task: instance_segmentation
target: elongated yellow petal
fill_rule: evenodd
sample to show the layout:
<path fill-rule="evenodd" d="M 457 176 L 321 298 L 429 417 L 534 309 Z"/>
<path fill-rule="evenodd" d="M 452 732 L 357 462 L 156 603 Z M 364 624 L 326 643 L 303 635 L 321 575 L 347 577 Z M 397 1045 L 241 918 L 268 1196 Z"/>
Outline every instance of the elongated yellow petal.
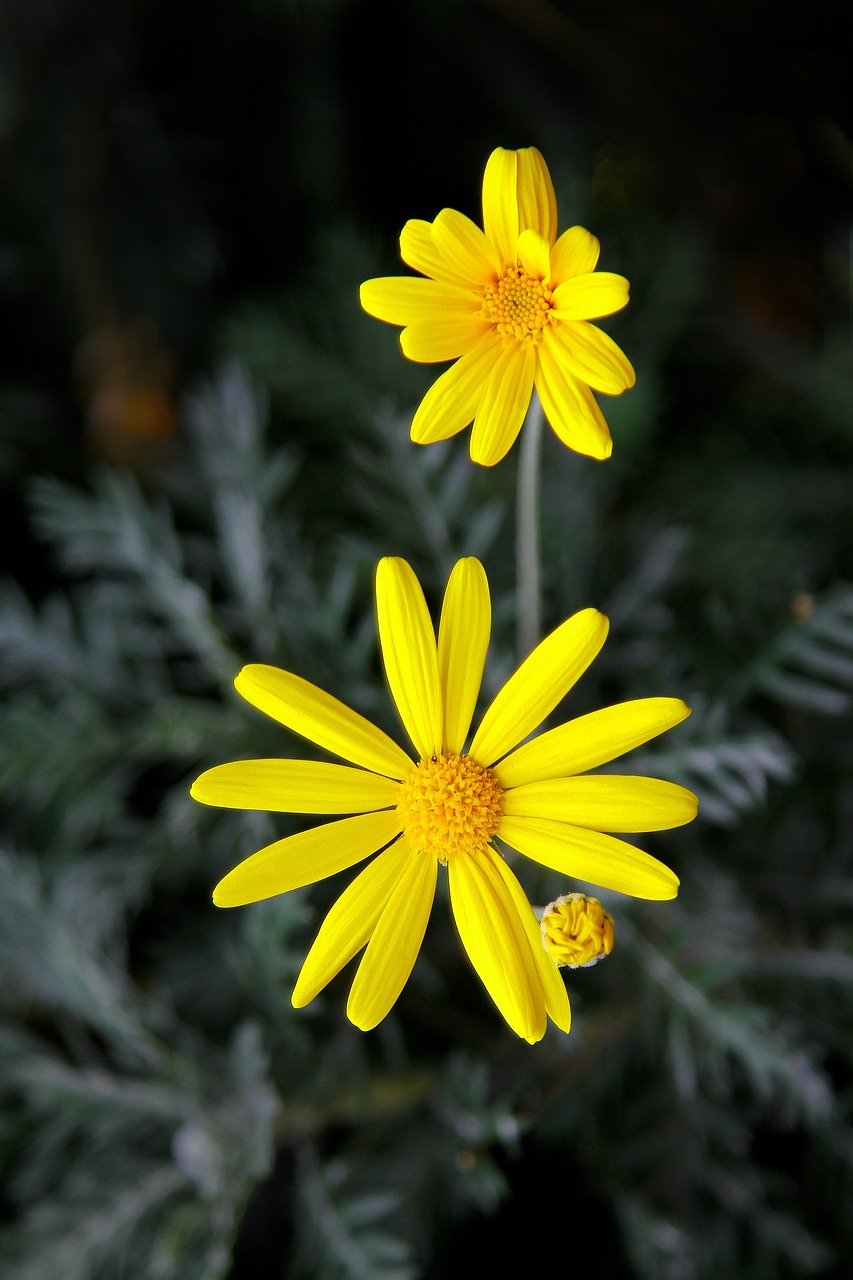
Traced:
<path fill-rule="evenodd" d="M 534 817 L 548 818 L 599 831 L 635 833 L 668 829 L 693 821 L 698 809 L 698 798 L 686 788 L 673 783 L 652 778 L 633 776 L 602 775 L 565 777 L 525 784 L 505 792 L 503 798 L 503 811 L 506 816 L 519 818 Z"/>
<path fill-rule="evenodd" d="M 402 260 L 411 267 L 428 277 L 467 288 L 471 286 L 466 279 L 452 271 L 445 257 L 440 254 L 433 239 L 431 223 L 421 220 L 409 220 L 405 225 L 400 236 L 400 248 Z"/>
<path fill-rule="evenodd" d="M 472 422 L 480 403 L 486 383 L 501 354 L 501 339 L 489 331 L 476 345 L 436 379 L 423 398 L 414 416 L 410 432 L 412 440 L 419 444 L 425 444 L 450 437 Z"/>
<path fill-rule="evenodd" d="M 222 807 L 280 812 L 322 814 L 361 813 L 394 806 L 398 801 L 399 785 L 386 776 L 330 763 L 284 759 L 262 759 L 231 762 L 207 770 L 192 785 L 190 793 L 193 798 L 203 803 Z"/>
<path fill-rule="evenodd" d="M 517 150 L 517 192 L 519 233 L 531 228 L 545 239 L 549 247 L 555 243 L 557 227 L 557 203 L 552 181 L 546 162 L 536 147 Z"/>
<path fill-rule="evenodd" d="M 589 608 L 576 613 L 557 628 L 539 644 L 504 685 L 487 710 L 471 744 L 470 755 L 483 765 L 492 765 L 542 722 L 560 701 L 592 662 L 604 643 L 609 627 L 608 619 L 596 610 Z"/>
<path fill-rule="evenodd" d="M 391 738 L 369 721 L 332 696 L 295 674 L 265 664 L 250 664 L 242 669 L 234 681 L 237 692 L 251 704 L 292 730 L 334 754 L 372 771 L 399 780 L 411 770 L 413 762 Z"/>
<path fill-rule="evenodd" d="M 506 455 L 517 437 L 528 409 L 533 390 L 536 363 L 534 347 L 513 345 L 504 350 L 495 364 L 486 383 L 473 425 L 470 444 L 470 454 L 473 461 L 485 466 L 495 465 Z"/>
<path fill-rule="evenodd" d="M 566 280 L 553 291 L 552 302 L 557 319 L 570 320 L 587 320 L 612 314 L 625 307 L 629 298 L 629 282 L 622 276 L 605 272 L 589 273 Z"/>
<path fill-rule="evenodd" d="M 404 326 L 440 321 L 444 316 L 479 312 L 483 301 L 469 290 L 441 281 L 416 277 L 388 277 L 368 280 L 360 286 L 360 299 L 363 309 L 369 314 L 388 323 Z"/>
<path fill-rule="evenodd" d="M 541 280 L 549 280 L 551 275 L 550 260 L 550 247 L 548 241 L 535 230 L 524 230 L 519 237 L 517 251 L 518 260 L 527 272 Z"/>
<path fill-rule="evenodd" d="M 625 702 L 595 711 L 552 729 L 519 747 L 496 766 L 495 771 L 501 787 L 506 790 L 553 778 L 579 774 L 615 759 L 680 723 L 690 714 L 690 709 L 682 700 L 674 698 L 646 698 Z"/>
<path fill-rule="evenodd" d="M 412 855 L 409 847 L 402 838 L 368 864 L 343 892 L 329 911 L 304 962 L 291 997 L 294 1008 L 304 1007 L 323 989 L 366 943 L 396 886 L 401 871 Z"/>
<path fill-rule="evenodd" d="M 452 859 L 448 864 L 449 887 L 453 914 L 464 947 L 475 969 L 504 1018 L 516 1034 L 533 1044 L 543 1037 L 547 1022 L 544 996 L 525 932 L 511 894 L 493 864 L 493 855 L 481 851 Z"/>
<path fill-rule="evenodd" d="M 680 881 L 667 866 L 652 856 L 613 836 L 547 819 L 504 817 L 498 831 L 498 837 L 520 853 L 562 874 L 602 887 L 644 899 L 661 900 L 675 898 Z"/>
<path fill-rule="evenodd" d="M 551 256 L 551 263 L 553 279 L 558 282 L 594 271 L 600 254 L 600 244 L 597 238 L 582 226 L 574 226 L 563 232 L 554 245 Z"/>
<path fill-rule="evenodd" d="M 496 281 L 501 269 L 501 262 L 498 252 L 486 237 L 483 231 L 461 212 L 448 208 L 442 210 L 435 218 L 432 228 L 433 241 L 453 272 L 478 288 Z"/>
<path fill-rule="evenodd" d="M 608 458 L 612 451 L 612 440 L 604 417 L 591 392 L 568 372 L 562 357 L 558 356 L 554 333 L 557 326 L 550 326 L 537 350 L 537 365 L 535 384 L 540 397 L 546 419 L 561 441 L 576 452 L 601 460 Z"/>
<path fill-rule="evenodd" d="M 373 1028 L 387 1015 L 406 983 L 416 960 L 425 932 L 434 897 L 438 866 L 437 859 L 413 853 L 398 872 L 398 881 L 375 927 L 354 979 L 347 1005 L 347 1016 L 360 1030 L 367 1031 Z"/>
<path fill-rule="evenodd" d="M 567 991 L 556 962 L 544 946 L 541 929 L 524 892 L 513 872 L 496 850 L 487 849 L 486 853 L 509 891 L 525 932 L 543 992 L 547 1013 L 561 1030 L 568 1034 L 571 1026 L 571 1013 Z"/>
<path fill-rule="evenodd" d="M 549 351 L 571 376 L 606 394 L 617 395 L 634 385 L 636 376 L 632 366 L 617 344 L 599 328 L 585 321 L 563 321 L 551 325 L 549 332 Z"/>
<path fill-rule="evenodd" d="M 401 831 L 401 824 L 395 810 L 383 810 L 324 824 L 275 842 L 247 858 L 222 879 L 213 891 L 213 902 L 219 907 L 234 907 L 261 900 L 313 883 L 354 865 L 388 843 Z"/>
<path fill-rule="evenodd" d="M 482 195 L 484 227 L 485 234 L 495 247 L 504 263 L 514 263 L 519 229 L 517 187 L 517 160 L 515 151 L 496 148 L 489 157 L 484 174 Z"/>
<path fill-rule="evenodd" d="M 479 692 L 490 637 L 491 607 L 488 583 L 482 564 L 476 558 L 470 557 L 457 562 L 448 581 L 441 614 L 438 643 L 438 659 L 444 709 L 444 727 L 443 750 L 460 755 L 469 730 Z"/>
<path fill-rule="evenodd" d="M 401 350 L 408 359 L 423 363 L 432 363 L 456 359 L 474 348 L 483 337 L 493 330 L 490 324 L 479 312 L 460 310 L 453 312 L 449 311 L 427 321 L 420 321 L 403 329 L 400 335 Z"/>
<path fill-rule="evenodd" d="M 378 563 L 376 575 L 376 599 L 378 630 L 387 679 L 402 721 L 420 757 L 427 759 L 441 752 L 443 716 L 435 633 L 421 587 L 413 571 L 404 559 L 386 556 Z"/>

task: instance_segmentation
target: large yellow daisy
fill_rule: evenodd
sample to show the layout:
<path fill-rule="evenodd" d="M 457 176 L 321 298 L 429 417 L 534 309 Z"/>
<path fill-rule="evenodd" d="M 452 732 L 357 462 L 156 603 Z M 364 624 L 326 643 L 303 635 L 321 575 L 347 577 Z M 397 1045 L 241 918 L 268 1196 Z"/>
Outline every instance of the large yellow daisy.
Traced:
<path fill-rule="evenodd" d="M 246 760 L 216 766 L 199 776 L 190 793 L 202 803 L 244 809 L 346 816 L 277 841 L 246 858 L 217 885 L 213 902 L 227 908 L 264 899 L 328 877 L 376 854 L 331 907 L 304 962 L 291 999 L 297 1008 L 306 1005 L 365 946 L 349 995 L 347 1015 L 359 1029 L 371 1029 L 389 1012 L 410 975 L 424 935 L 441 865 L 446 867 L 453 916 L 469 959 L 512 1030 L 532 1043 L 543 1037 L 548 1017 L 568 1032 L 571 1012 L 562 978 L 518 880 L 495 844 L 496 839 L 550 869 L 608 888 L 651 900 L 675 897 L 679 880 L 662 862 L 609 833 L 658 830 L 686 823 L 696 815 L 694 794 L 672 783 L 636 776 L 579 776 L 679 723 L 690 711 L 678 698 L 646 698 L 593 712 L 526 741 L 594 659 L 606 638 L 608 620 L 593 608 L 576 613 L 542 641 L 495 696 L 465 751 L 489 643 L 491 612 L 488 582 L 479 560 L 459 560 L 448 579 L 437 639 L 421 587 L 408 562 L 384 557 L 375 573 L 379 640 L 391 693 L 415 751 L 412 755 L 355 711 L 293 673 L 265 665 L 247 665 L 234 680 L 245 700 L 349 764 L 292 759 Z"/>
<path fill-rule="evenodd" d="M 560 439 L 577 452 L 604 460 L 613 448 L 608 427 L 592 391 L 616 395 L 635 384 L 634 369 L 613 339 L 589 321 L 619 311 L 628 301 L 628 281 L 620 275 L 595 271 L 600 247 L 597 238 L 578 225 L 557 236 L 557 206 L 549 171 L 538 149 L 496 149 L 489 158 L 483 181 L 483 230 L 458 210 L 444 209 L 432 221 L 407 221 L 400 238 L 402 260 L 426 278 L 394 277 L 367 280 L 359 290 L 363 308 L 378 319 L 402 326 L 401 347 L 408 359 L 423 362 L 457 361 L 427 391 L 410 426 L 412 439 L 420 445 L 447 438 L 473 422 L 469 453 L 475 462 L 492 466 L 505 456 L 518 435 L 535 386 L 547 419 Z"/>

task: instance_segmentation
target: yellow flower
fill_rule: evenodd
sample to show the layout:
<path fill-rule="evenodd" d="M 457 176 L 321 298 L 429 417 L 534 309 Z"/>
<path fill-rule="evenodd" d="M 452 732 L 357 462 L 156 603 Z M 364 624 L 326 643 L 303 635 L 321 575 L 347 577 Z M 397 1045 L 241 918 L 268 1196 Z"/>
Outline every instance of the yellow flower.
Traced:
<path fill-rule="evenodd" d="M 569 228 L 558 239 L 556 198 L 548 169 L 538 149 L 496 150 L 489 157 L 483 180 L 483 230 L 457 210 L 443 209 L 432 222 L 408 221 L 400 236 L 401 258 L 424 277 L 390 277 L 366 281 L 359 292 L 363 308 L 378 319 L 402 326 L 401 347 L 408 359 L 421 362 L 457 361 L 429 388 L 412 421 L 411 436 L 416 443 L 425 444 L 450 437 L 474 421 L 469 450 L 474 461 L 489 466 L 503 459 L 518 435 L 535 387 L 547 418 L 558 437 L 570 448 L 600 460 L 609 457 L 612 447 L 610 432 L 592 391 L 616 395 L 633 386 L 636 374 L 622 351 L 605 332 L 588 321 L 620 311 L 628 301 L 628 281 L 620 275 L 595 271 L 600 249 L 598 240 L 580 225 Z"/>
<path fill-rule="evenodd" d="M 544 908 L 541 926 L 544 946 L 560 967 L 590 967 L 611 953 L 614 945 L 614 921 L 598 899 L 578 892 L 574 892 L 559 897 Z"/>
<path fill-rule="evenodd" d="M 349 765 L 295 759 L 245 760 L 213 767 L 195 782 L 190 793 L 203 803 L 235 808 L 347 816 L 277 841 L 238 864 L 214 890 L 214 903 L 227 908 L 261 900 L 331 876 L 377 853 L 332 906 L 303 965 L 291 1001 L 302 1008 L 366 945 L 348 998 L 347 1015 L 363 1031 L 374 1027 L 390 1010 L 407 980 L 421 946 L 441 864 L 446 866 L 452 910 L 464 948 L 502 1015 L 517 1034 L 534 1043 L 545 1033 L 548 1015 L 565 1032 L 571 1023 L 567 994 L 555 961 L 544 948 L 539 925 L 516 877 L 493 843 L 495 838 L 550 869 L 635 896 L 659 900 L 676 896 L 679 880 L 662 862 L 606 832 L 645 831 L 675 827 L 694 818 L 698 801 L 689 791 L 671 783 L 643 777 L 577 776 L 679 723 L 690 711 L 678 698 L 648 698 L 602 709 L 523 741 L 551 712 L 595 657 L 607 636 L 608 620 L 593 608 L 576 613 L 542 641 L 494 697 L 465 752 L 490 636 L 491 608 L 486 572 L 474 557 L 458 561 L 447 583 L 437 638 L 418 579 L 403 559 L 383 558 L 375 573 L 379 640 L 391 693 L 415 751 L 413 756 L 355 711 L 296 675 L 267 665 L 247 665 L 235 679 L 236 690 L 249 702 Z"/>

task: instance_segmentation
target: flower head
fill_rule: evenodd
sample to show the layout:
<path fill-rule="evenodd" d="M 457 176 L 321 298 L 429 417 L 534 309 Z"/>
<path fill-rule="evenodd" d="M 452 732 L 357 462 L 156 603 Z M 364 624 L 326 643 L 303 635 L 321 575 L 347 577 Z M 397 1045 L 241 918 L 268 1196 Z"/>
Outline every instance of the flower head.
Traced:
<path fill-rule="evenodd" d="M 541 926 L 544 946 L 560 967 L 590 967 L 611 953 L 614 943 L 614 924 L 612 918 L 598 899 L 578 892 L 559 896 L 543 910 Z"/>
<path fill-rule="evenodd" d="M 558 436 L 569 448 L 598 459 L 609 457 L 612 446 L 608 428 L 592 391 L 618 395 L 636 382 L 632 365 L 609 336 L 589 321 L 620 311 L 628 301 L 628 281 L 621 276 L 597 271 L 599 240 L 578 225 L 557 236 L 556 198 L 548 169 L 538 149 L 497 150 L 488 159 L 483 182 L 483 231 L 459 211 L 444 208 L 432 222 L 408 221 L 400 236 L 401 257 L 423 277 L 390 277 L 365 281 L 360 292 L 362 307 L 380 320 L 403 326 L 400 339 L 403 352 L 410 360 L 426 362 L 456 361 L 430 388 L 413 416 L 411 438 L 421 445 L 450 437 L 473 422 L 470 450 L 473 461 L 492 466 L 505 456 L 518 435 L 535 387 L 547 419 Z"/>
<path fill-rule="evenodd" d="M 580 776 L 680 722 L 690 711 L 678 698 L 645 698 L 588 714 L 526 741 L 592 662 L 605 640 L 608 621 L 593 608 L 576 613 L 542 641 L 496 694 L 466 749 L 489 642 L 491 610 L 486 572 L 475 558 L 459 560 L 448 579 L 437 638 L 421 587 L 405 560 L 385 557 L 376 568 L 376 601 L 379 638 L 390 691 L 415 752 L 411 754 L 352 709 L 296 675 L 264 664 L 246 666 L 234 682 L 247 701 L 349 764 L 290 759 L 246 760 L 216 766 L 198 777 L 190 793 L 202 803 L 236 808 L 344 816 L 277 841 L 239 863 L 216 887 L 213 901 L 222 907 L 243 905 L 321 880 L 374 856 L 331 907 L 304 962 L 291 1001 L 303 1007 L 364 947 L 346 1008 L 352 1022 L 367 1031 L 390 1011 L 413 968 L 426 928 L 440 867 L 446 867 L 452 910 L 464 948 L 502 1015 L 517 1034 L 534 1043 L 544 1034 L 548 1017 L 567 1032 L 571 1017 L 565 986 L 520 883 L 495 844 L 497 840 L 548 868 L 618 891 L 653 900 L 675 897 L 679 880 L 662 862 L 608 833 L 659 830 L 686 823 L 696 815 L 697 798 L 680 786 L 656 779 L 611 774 Z"/>

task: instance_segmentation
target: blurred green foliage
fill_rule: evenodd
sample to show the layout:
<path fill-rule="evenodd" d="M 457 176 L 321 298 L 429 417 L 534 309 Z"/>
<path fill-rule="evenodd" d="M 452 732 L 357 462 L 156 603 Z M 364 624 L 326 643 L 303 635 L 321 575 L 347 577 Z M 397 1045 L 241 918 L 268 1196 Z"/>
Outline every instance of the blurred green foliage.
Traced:
<path fill-rule="evenodd" d="M 0 603 L 0 850 L 0 1271 L 13 1280 L 245 1280 L 246 1276 L 435 1280 L 515 1258 L 538 1271 L 547 1252 L 617 1280 L 847 1280 L 853 1260 L 849 1206 L 853 1192 L 853 867 L 853 392 L 849 245 L 853 156 L 841 54 L 829 19 L 786 28 L 770 6 L 660 6 L 638 17 L 632 5 L 254 0 L 242 7 L 7 0 L 0 15 L 0 297 L 13 320 L 0 357 L 0 480 L 7 567 Z M 569 977 L 576 1025 L 531 1049 L 508 1032 L 470 971 L 440 903 L 412 978 L 391 1017 L 366 1037 L 344 1020 L 346 974 L 299 1014 L 288 993 L 335 885 L 324 884 L 231 913 L 211 907 L 211 886 L 244 855 L 291 828 L 287 817 L 206 809 L 189 801 L 188 782 L 209 765 L 242 756 L 297 755 L 303 745 L 239 701 L 230 682 L 243 661 L 272 661 L 313 680 L 396 734 L 375 646 L 371 574 L 381 554 L 409 557 L 434 605 L 457 556 L 480 555 L 493 585 L 495 625 L 484 699 L 514 666 L 514 455 L 492 473 L 470 465 L 465 437 L 421 451 L 408 442 L 410 414 L 434 372 L 403 361 L 395 332 L 359 312 L 358 282 L 396 269 L 399 226 L 449 204 L 477 217 L 481 170 L 493 145 L 542 148 L 555 176 L 563 226 L 581 221 L 603 240 L 602 265 L 632 280 L 632 305 L 607 325 L 638 367 L 638 388 L 605 406 L 616 443 L 611 461 L 598 465 L 545 441 L 542 540 L 546 626 L 589 604 L 611 616 L 610 641 L 565 706 L 570 715 L 634 696 L 685 696 L 693 717 L 622 767 L 680 780 L 701 794 L 700 820 L 648 843 L 683 879 L 676 902 L 650 905 L 609 895 L 617 946 L 607 963 Z M 567 887 L 531 865 L 520 872 L 540 905 Z"/>

